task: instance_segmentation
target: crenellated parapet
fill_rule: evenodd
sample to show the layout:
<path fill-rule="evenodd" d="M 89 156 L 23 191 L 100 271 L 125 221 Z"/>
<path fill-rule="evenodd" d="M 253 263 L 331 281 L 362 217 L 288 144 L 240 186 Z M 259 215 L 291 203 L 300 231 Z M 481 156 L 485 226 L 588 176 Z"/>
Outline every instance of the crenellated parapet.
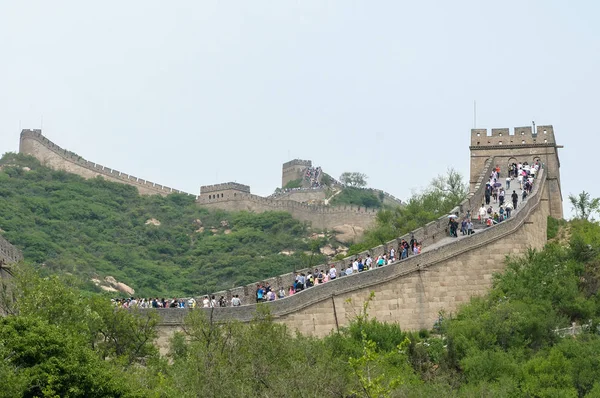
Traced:
<path fill-rule="evenodd" d="M 246 193 L 250 193 L 250 186 L 233 182 L 224 183 L 204 186 L 201 186 L 200 193 L 201 195 L 205 194 L 219 191 L 232 190 Z"/>
<path fill-rule="evenodd" d="M 548 125 L 546 126 L 537 126 L 535 133 L 531 126 L 521 127 L 515 127 L 512 132 L 509 128 L 494 128 L 488 133 L 488 129 L 471 129 L 471 147 L 517 146 L 529 145 L 551 146 L 556 145 L 554 134 L 553 126 Z"/>
<path fill-rule="evenodd" d="M 283 164 L 282 168 L 284 169 L 284 170 L 294 166 L 300 166 L 304 168 L 308 167 L 312 167 L 312 161 L 308 160 L 294 159 Z"/>
<path fill-rule="evenodd" d="M 111 181 L 123 183 L 129 185 L 135 186 L 141 194 L 154 194 L 167 195 L 173 193 L 191 194 L 169 187 L 159 184 L 89 161 L 78 155 L 62 148 L 43 136 L 41 130 L 36 129 L 34 130 L 22 130 L 21 135 L 19 152 L 25 154 L 33 156 L 46 166 L 58 170 L 64 170 L 71 173 L 77 174 L 85 178 L 93 178 L 97 176 L 101 176 Z"/>

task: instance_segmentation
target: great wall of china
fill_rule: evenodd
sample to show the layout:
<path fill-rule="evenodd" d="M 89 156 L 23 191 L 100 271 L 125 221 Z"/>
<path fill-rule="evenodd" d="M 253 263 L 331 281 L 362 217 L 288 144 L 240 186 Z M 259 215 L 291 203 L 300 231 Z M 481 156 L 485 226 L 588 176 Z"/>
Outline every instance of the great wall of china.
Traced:
<path fill-rule="evenodd" d="M 3 237 L 0 234 L 0 278 L 7 277 L 10 273 L 12 264 L 17 263 L 23 259 L 23 256 L 20 250 L 14 246 Z"/>
<path fill-rule="evenodd" d="M 474 215 L 483 200 L 485 182 L 493 166 L 500 165 L 505 173 L 507 163 L 539 160 L 544 165 L 537 176 L 533 191 L 508 220 L 472 235 L 452 239 L 447 236 L 447 216 L 442 217 L 404 236 L 368 251 L 373 256 L 379 255 L 402 239 L 410 239 L 412 235 L 424 245 L 423 253 L 375 270 L 337 279 L 284 299 L 266 303 L 275 320 L 305 334 L 323 336 L 345 325 L 371 293 L 376 293 L 369 313 L 381 321 L 396 322 L 408 330 L 430 328 L 441 310 L 452 312 L 473 296 L 484 294 L 489 289 L 493 274 L 503 270 L 505 256 L 525 254 L 530 248 L 540 249 L 546 244 L 547 217 L 563 218 L 558 149 L 563 147 L 556 144 L 553 126 L 540 126 L 534 131 L 529 127 L 516 127 L 511 135 L 510 129 L 492 129 L 490 136 L 486 129 L 471 130 L 470 195 L 452 211 L 462 216 L 469 212 Z M 234 319 L 248 322 L 256 311 L 256 304 L 252 304 L 255 284 L 215 293 L 229 297 L 237 293 L 243 299 L 245 306 L 197 310 L 210 311 L 215 320 Z M 215 203 L 237 202 L 238 194 L 247 202 L 261 202 L 267 208 L 277 208 L 276 201 L 259 197 L 252 198 L 248 186 L 221 184 L 207 187 L 199 199 Z M 181 329 L 184 318 L 189 309 L 160 309 L 159 345 L 163 346 L 174 331 Z M 291 284 L 293 272 L 265 280 L 273 286 L 285 286 Z M 76 164 L 79 158 L 67 152 L 71 163 Z M 337 267 L 348 263 L 349 258 L 333 264 Z M 38 148 L 38 156 L 47 155 L 43 148 Z M 27 149 L 28 143 L 23 144 L 23 135 L 21 148 Z M 237 204 L 232 204 L 232 210 L 240 209 Z M 225 197 L 229 192 L 236 200 Z M 299 210 L 303 206 L 296 202 Z"/>
<path fill-rule="evenodd" d="M 255 212 L 274 211 L 286 211 L 299 220 L 310 223 L 314 228 L 329 229 L 345 224 L 366 228 L 373 224 L 378 210 L 355 206 L 327 206 L 305 204 L 305 196 L 309 191 L 286 197 L 266 198 L 251 194 L 249 186 L 233 183 L 225 183 L 216 185 L 202 186 L 200 195 L 196 197 L 198 205 L 232 211 L 246 210 Z M 102 177 L 110 181 L 122 183 L 136 187 L 141 194 L 146 195 L 158 194 L 167 195 L 172 193 L 191 194 L 139 178 L 84 159 L 80 156 L 62 148 L 43 136 L 41 130 L 22 130 L 20 138 L 19 152 L 35 157 L 45 166 L 58 170 L 62 170 L 88 178 Z M 301 176 L 307 165 L 312 165 L 311 161 L 297 159 L 283 164 L 282 177 L 285 182 Z M 385 202 L 399 204 L 400 200 L 384 192 Z M 317 197 L 323 200 L 324 192 Z"/>
<path fill-rule="evenodd" d="M 532 249 L 542 249 L 547 241 L 547 216 L 562 218 L 562 198 L 560 190 L 560 163 L 552 126 L 538 126 L 535 134 L 530 127 L 515 128 L 513 135 L 506 129 L 494 129 L 489 136 L 486 130 L 471 130 L 471 149 L 470 195 L 451 212 L 462 216 L 469 212 L 474 215 L 483 201 L 486 180 L 495 165 L 501 165 L 505 173 L 508 163 L 540 160 L 543 164 L 530 197 L 516 209 L 508 220 L 470 236 L 448 238 L 446 215 L 404 236 L 363 253 L 377 256 L 404 239 L 413 236 L 424 244 L 424 252 L 381 268 L 334 280 L 283 299 L 265 303 L 276 322 L 284 323 L 291 329 L 309 335 L 324 336 L 346 325 L 373 291 L 375 297 L 369 308 L 370 315 L 382 321 L 399 323 L 404 330 L 429 329 L 438 318 L 440 311 L 453 312 L 473 296 L 485 294 L 489 288 L 494 274 L 504 270 L 506 255 L 521 255 Z M 198 309 L 211 313 L 212 319 L 250 321 L 256 312 L 254 296 L 255 283 L 214 294 L 229 297 L 236 294 L 242 298 L 244 306 L 208 309 Z M 164 348 L 173 332 L 180 330 L 189 309 L 158 310 L 161 318 L 159 345 Z M 294 277 L 294 272 L 265 280 L 274 287 L 291 285 Z M 348 259 L 332 263 L 338 268 L 349 263 Z"/>

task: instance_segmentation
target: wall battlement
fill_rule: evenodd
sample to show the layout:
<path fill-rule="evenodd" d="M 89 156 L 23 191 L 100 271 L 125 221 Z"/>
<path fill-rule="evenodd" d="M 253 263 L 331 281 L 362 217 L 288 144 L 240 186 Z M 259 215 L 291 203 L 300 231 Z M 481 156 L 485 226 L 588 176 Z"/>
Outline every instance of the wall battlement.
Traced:
<path fill-rule="evenodd" d="M 203 186 L 201 186 L 200 191 L 201 195 L 214 192 L 228 190 L 234 190 L 244 192 L 250 194 L 250 186 L 237 183 L 233 182 L 229 182 L 225 183 Z"/>
<path fill-rule="evenodd" d="M 501 146 L 544 145 L 551 146 L 556 144 L 553 127 L 551 124 L 545 126 L 537 126 L 535 132 L 532 131 L 532 127 L 528 126 L 524 127 L 515 127 L 512 133 L 509 128 L 493 128 L 489 135 L 487 129 L 471 129 L 471 147 Z"/>
<path fill-rule="evenodd" d="M 311 205 L 292 200 L 283 200 L 263 197 L 248 193 L 231 190 L 227 190 L 216 193 L 203 194 L 198 197 L 197 204 L 204 207 L 231 211 L 248 211 L 260 213 L 268 211 L 284 211 L 290 213 L 294 219 L 310 223 L 313 228 L 327 229 L 346 224 L 366 228 L 372 226 L 375 221 L 378 210 L 357 206 L 343 206 L 335 207 L 316 205 Z"/>
<path fill-rule="evenodd" d="M 279 209 L 291 208 L 304 209 L 311 212 L 318 213 L 356 213 L 377 215 L 378 209 L 375 209 L 352 205 L 342 206 L 332 206 L 312 205 L 291 200 L 283 200 L 267 198 L 248 193 L 236 193 L 238 195 L 226 194 L 222 197 L 210 198 L 202 195 L 198 198 L 197 203 L 202 205 L 220 203 L 225 203 L 233 201 L 242 202 L 252 202 L 265 205 Z"/>
<path fill-rule="evenodd" d="M 134 186 L 140 191 L 140 194 L 154 194 L 167 195 L 173 193 L 191 194 L 166 186 L 142 179 L 96 163 L 88 161 L 76 154 L 60 147 L 45 137 L 39 129 L 31 130 L 24 129 L 21 133 L 19 152 L 25 154 L 33 156 L 43 164 L 54 169 L 62 170 L 79 175 L 85 178 L 93 178 L 97 176 L 102 176 L 111 181 L 123 183 Z"/>
<path fill-rule="evenodd" d="M 286 169 L 291 167 L 294 166 L 311 167 L 312 167 L 312 161 L 310 160 L 294 159 L 283 164 L 282 169 Z"/>

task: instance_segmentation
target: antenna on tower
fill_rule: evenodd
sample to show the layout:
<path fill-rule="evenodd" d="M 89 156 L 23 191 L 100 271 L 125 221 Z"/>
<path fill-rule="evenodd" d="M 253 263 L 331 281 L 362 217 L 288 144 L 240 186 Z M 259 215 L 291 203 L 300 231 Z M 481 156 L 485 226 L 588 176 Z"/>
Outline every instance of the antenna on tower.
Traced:
<path fill-rule="evenodd" d="M 536 131 L 535 125 L 535 121 L 532 121 L 533 127 L 532 135 L 533 133 L 534 135 L 537 134 Z"/>

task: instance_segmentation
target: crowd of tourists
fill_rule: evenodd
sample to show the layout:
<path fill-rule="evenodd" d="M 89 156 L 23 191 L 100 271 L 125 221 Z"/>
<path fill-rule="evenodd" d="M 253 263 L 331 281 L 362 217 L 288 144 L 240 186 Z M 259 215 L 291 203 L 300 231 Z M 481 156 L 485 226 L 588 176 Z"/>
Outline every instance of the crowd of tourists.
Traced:
<path fill-rule="evenodd" d="M 484 196 L 484 201 L 476 216 L 480 224 L 489 227 L 497 224 L 511 217 L 511 213 L 516 210 L 520 199 L 522 203 L 531 193 L 536 175 L 539 171 L 541 164 L 536 160 L 532 166 L 526 162 L 509 164 L 507 175 L 504 185 L 501 181 L 501 168 L 497 165 L 493 170 L 485 187 Z M 475 232 L 472 218 L 469 211 L 459 224 L 458 216 L 450 216 L 448 227 L 450 236 L 454 237 L 458 237 L 459 227 L 462 235 L 470 235 Z M 510 196 L 510 200 L 507 200 L 507 192 L 510 192 L 511 184 L 515 184 L 515 179 L 521 191 L 520 196 L 514 188 Z M 497 210 L 493 207 L 497 204 Z"/>
<path fill-rule="evenodd" d="M 192 298 L 189 299 L 177 298 L 168 299 L 164 298 L 140 298 L 133 297 L 129 298 L 122 298 L 112 299 L 111 301 L 115 307 L 122 308 L 143 308 L 141 309 L 150 308 L 180 308 L 195 307 L 195 300 Z"/>
<path fill-rule="evenodd" d="M 315 188 L 320 187 L 320 184 L 319 179 L 322 172 L 322 171 L 321 167 L 308 167 L 305 171 L 304 176 L 304 180 L 308 182 L 309 182 L 311 188 Z"/>
<path fill-rule="evenodd" d="M 295 278 L 292 284 L 286 288 L 282 287 L 275 289 L 267 283 L 256 285 L 256 302 L 273 301 L 287 297 L 321 284 L 327 283 L 336 279 L 346 277 L 363 272 L 371 270 L 391 264 L 397 260 L 406 258 L 410 255 L 416 255 L 421 253 L 421 245 L 414 237 L 408 242 L 403 239 L 399 244 L 397 250 L 393 248 L 386 252 L 374 258 L 367 254 L 364 258 L 361 256 L 356 257 L 338 270 L 334 264 L 330 264 L 329 269 L 323 269 L 315 268 L 314 271 L 300 272 L 296 273 Z"/>
<path fill-rule="evenodd" d="M 215 295 L 210 296 L 206 295 L 203 298 L 201 303 L 198 303 L 193 297 L 189 298 L 174 298 L 170 299 L 160 298 L 137 298 L 133 297 L 124 299 L 122 298 L 112 299 L 111 301 L 115 307 L 122 308 L 192 308 L 201 307 L 208 308 L 234 306 L 241 306 L 241 300 L 238 295 L 233 296 L 229 301 L 222 295 L 218 300 Z"/>

